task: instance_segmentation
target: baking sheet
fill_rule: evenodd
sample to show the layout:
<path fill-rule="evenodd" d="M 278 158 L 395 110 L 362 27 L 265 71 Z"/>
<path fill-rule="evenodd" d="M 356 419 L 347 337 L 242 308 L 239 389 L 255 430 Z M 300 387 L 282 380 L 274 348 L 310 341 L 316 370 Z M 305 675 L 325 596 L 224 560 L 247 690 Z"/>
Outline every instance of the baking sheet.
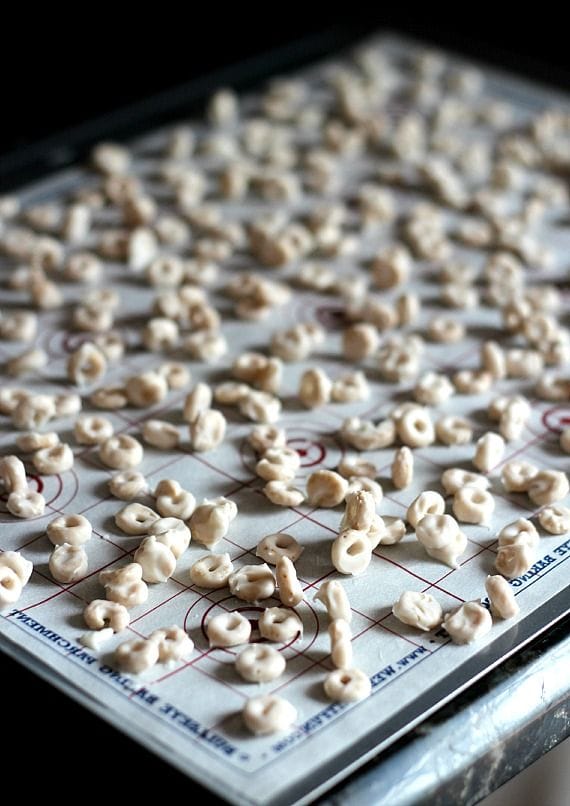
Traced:
<path fill-rule="evenodd" d="M 162 478 L 175 478 L 199 499 L 221 495 L 232 498 L 240 510 L 228 536 L 215 548 L 229 552 L 236 566 L 255 562 L 255 547 L 262 535 L 285 530 L 307 547 L 296 565 L 307 596 L 297 611 L 304 623 L 304 635 L 282 649 L 288 665 L 283 677 L 262 687 L 242 682 L 233 669 L 234 651 L 208 648 L 203 625 L 211 615 L 240 608 L 254 624 L 261 609 L 231 598 L 227 590 L 206 592 L 190 584 L 188 569 L 205 548 L 192 543 L 168 583 L 151 587 L 148 602 L 132 611 L 130 634 L 143 636 L 170 623 L 184 624 L 196 645 L 190 661 L 170 668 L 156 667 L 138 679 L 114 671 L 111 651 L 125 636 L 116 636 L 99 656 L 77 642 L 84 629 L 81 613 L 86 603 L 102 594 L 97 578 L 99 570 L 127 561 L 140 540 L 120 534 L 112 519 L 122 503 L 108 496 L 107 483 L 112 473 L 99 462 L 96 451 L 75 446 L 75 468 L 57 477 L 29 477 L 49 502 L 43 518 L 16 522 L 7 512 L 0 513 L 0 549 L 20 549 L 36 568 L 16 608 L 2 612 L 0 638 L 5 649 L 132 736 L 234 803 L 275 804 L 305 799 L 357 765 L 568 610 L 568 536 L 542 536 L 534 568 L 513 583 L 522 613 L 515 623 L 496 624 L 489 636 L 471 647 L 452 646 L 442 631 L 420 635 L 391 616 L 391 606 L 403 589 L 430 591 L 446 609 L 484 595 L 484 579 L 493 569 L 498 528 L 516 518 L 533 516 L 527 497 L 504 494 L 497 474 L 492 480 L 497 509 L 490 527 L 464 526 L 469 542 L 457 571 L 430 560 L 411 534 L 396 546 L 377 546 L 369 571 L 362 577 L 342 578 L 352 604 L 355 664 L 372 677 L 373 695 L 365 702 L 351 706 L 328 703 L 322 692 L 322 679 L 330 668 L 326 613 L 313 597 L 322 581 L 338 577 L 330 568 L 330 542 L 338 528 L 341 511 L 272 507 L 261 493 L 262 482 L 254 476 L 254 456 L 244 440 L 252 425 L 231 410 L 224 410 L 230 424 L 224 445 L 209 454 L 192 455 L 180 415 L 186 391 L 171 392 L 164 403 L 150 410 L 124 410 L 108 413 L 117 431 L 139 435 L 142 420 L 158 416 L 179 424 L 184 437 L 179 451 L 166 452 L 147 447 L 141 469 L 153 487 Z M 347 369 L 339 358 L 341 306 L 335 297 L 299 291 L 288 305 L 266 322 L 250 324 L 225 318 L 222 327 L 232 352 L 213 368 L 188 361 L 194 379 L 215 382 L 240 350 L 260 348 L 275 329 L 316 318 L 328 329 L 328 338 L 316 357 L 286 368 L 281 394 L 289 443 L 303 455 L 299 481 L 319 467 L 335 468 L 346 450 L 335 434 L 345 417 L 353 415 L 381 420 L 397 400 L 408 398 L 412 383 L 398 387 L 379 381 L 372 361 L 366 363 L 372 394 L 363 404 L 333 404 L 313 412 L 303 411 L 294 398 L 303 369 L 318 362 L 335 378 Z M 442 470 L 451 465 L 469 465 L 474 446 L 434 446 L 417 450 L 413 486 L 396 492 L 388 481 L 393 448 L 366 454 L 378 465 L 385 494 L 379 513 L 401 517 L 414 497 L 424 489 L 438 489 Z M 89 576 L 74 585 L 62 586 L 52 582 L 47 567 L 50 546 L 44 532 L 50 519 L 61 513 L 84 513 L 93 523 L 94 536 L 88 545 Z M 119 265 L 108 264 L 105 275 L 123 299 L 116 326 L 131 347 L 123 364 L 108 371 L 105 384 L 162 362 L 159 356 L 148 356 L 139 348 L 137 327 L 147 318 L 153 293 Z M 516 456 L 546 467 L 568 470 L 568 459 L 557 448 L 559 429 L 570 422 L 570 408 L 533 400 L 532 416 L 520 440 L 508 444 L 504 463 Z M 24 385 L 39 391 L 67 389 L 66 358 L 89 335 L 69 331 L 63 312 L 42 313 L 37 343 L 49 352 L 50 364 Z M 296 706 L 300 718 L 290 733 L 257 739 L 244 732 L 239 713 L 246 699 L 259 692 L 280 692 Z M 456 345 L 428 345 L 421 367 L 435 370 L 476 366 L 480 333 L 498 334 L 499 311 L 482 308 L 453 314 L 478 333 Z M 487 93 L 515 103 L 519 119 L 562 98 L 548 91 L 489 72 Z M 482 396 L 455 396 L 436 411 L 463 414 L 475 423 L 477 435 L 491 427 L 482 412 L 491 396 L 518 390 L 532 397 L 531 382 L 504 381 Z M 556 220 L 546 220 L 541 237 L 557 251 L 554 266 L 537 274 L 537 281 L 555 282 L 566 289 L 570 232 Z M 22 190 L 25 203 L 55 198 L 82 180 L 81 172 L 71 171 Z M 417 262 L 412 285 L 426 299 L 417 328 L 420 333 L 438 308 L 429 262 Z M 377 245 L 391 240 L 393 229 L 389 225 L 364 238 L 358 256 L 331 261 L 339 273 L 352 274 Z M 157 132 L 138 141 L 136 168 L 150 178 L 165 132 Z M 382 37 L 382 47 L 397 59 L 415 46 L 393 37 Z M 0 453 L 15 451 L 14 436 L 6 419 L 1 418 Z M 3 308 L 22 306 L 23 296 L 2 288 Z M 482 266 L 484 254 L 458 247 L 457 253 Z M 218 286 L 244 264 L 238 258 L 223 269 Z M 73 443 L 70 420 L 56 423 L 62 439 Z M 243 217 L 242 205 L 224 204 L 225 217 Z M 67 283 L 66 300 L 78 299 L 83 289 Z M 361 176 L 357 172 L 345 178 L 348 193 L 356 188 Z M 20 351 L 20 345 L 0 345 L 3 359 Z M 267 272 L 274 278 L 290 276 L 292 268 Z M 323 66 L 305 72 L 316 84 Z M 215 292 L 212 297 L 222 307 L 228 303 Z"/>

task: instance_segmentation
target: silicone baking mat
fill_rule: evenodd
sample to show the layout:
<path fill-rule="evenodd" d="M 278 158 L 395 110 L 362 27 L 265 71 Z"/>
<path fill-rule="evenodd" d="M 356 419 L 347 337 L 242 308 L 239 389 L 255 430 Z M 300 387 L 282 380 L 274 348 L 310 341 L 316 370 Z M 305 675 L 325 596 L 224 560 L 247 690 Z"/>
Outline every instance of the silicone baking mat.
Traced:
<path fill-rule="evenodd" d="M 494 567 L 497 529 L 519 517 L 533 517 L 528 498 L 503 492 L 496 468 L 491 477 L 496 510 L 490 527 L 466 525 L 468 547 L 455 571 L 429 558 L 411 533 L 395 546 L 378 545 L 366 575 L 342 579 L 351 601 L 355 664 L 371 676 L 373 692 L 367 701 L 349 706 L 327 702 L 321 684 L 330 668 L 326 612 L 313 598 L 322 581 L 339 577 L 330 566 L 330 543 L 338 529 L 341 510 L 272 507 L 261 493 L 262 482 L 254 473 L 255 458 L 245 439 L 252 426 L 232 409 L 224 410 L 230 424 L 224 444 L 211 453 L 192 455 L 180 411 L 187 390 L 180 390 L 154 409 L 109 412 L 116 432 L 140 435 L 142 421 L 156 416 L 180 425 L 183 438 L 179 450 L 163 452 L 147 446 L 141 469 L 152 488 L 161 478 L 174 478 L 200 499 L 222 495 L 235 501 L 240 513 L 216 551 L 228 551 L 236 567 L 255 562 L 255 546 L 264 534 L 281 531 L 290 533 L 306 547 L 297 564 L 306 600 L 296 609 L 304 624 L 304 634 L 281 649 L 288 665 L 280 679 L 260 686 L 243 682 L 234 671 L 234 650 L 209 649 L 203 627 L 211 615 L 238 609 L 251 620 L 254 632 L 261 608 L 233 599 L 227 590 L 205 591 L 190 584 L 188 569 L 205 549 L 192 542 L 168 583 L 150 587 L 149 601 L 133 610 L 129 633 L 118 635 L 98 654 L 79 645 L 85 604 L 103 594 L 97 580 L 99 571 L 129 560 L 140 539 L 122 535 L 112 518 L 123 503 L 109 496 L 107 483 L 112 473 L 98 459 L 96 449 L 75 446 L 70 419 L 56 424 L 62 439 L 74 445 L 75 466 L 60 476 L 29 476 L 30 484 L 44 494 L 48 505 L 42 518 L 21 522 L 0 509 L 0 549 L 19 550 L 35 563 L 34 573 L 16 608 L 4 610 L 0 619 L 0 646 L 47 679 L 205 785 L 234 803 L 276 804 L 305 799 L 333 783 L 567 611 L 569 537 L 542 535 L 536 563 L 526 575 L 512 581 L 522 613 L 515 622 L 497 623 L 485 638 L 472 646 L 453 646 L 443 631 L 420 634 L 392 617 L 391 605 L 404 589 L 431 592 L 446 609 L 484 595 L 484 580 Z M 215 367 L 188 361 L 194 381 L 216 382 L 239 351 L 263 347 L 275 329 L 314 319 L 327 329 L 327 339 L 316 357 L 286 367 L 281 394 L 289 444 L 301 454 L 300 482 L 317 468 L 335 468 L 346 450 L 336 433 L 347 415 L 382 420 L 396 401 L 409 398 L 412 384 L 392 385 L 379 380 L 372 361 L 365 364 L 371 387 L 371 398 L 359 404 L 332 404 L 316 411 L 302 410 L 295 397 L 302 370 L 318 362 L 335 378 L 347 368 L 339 357 L 343 313 L 338 297 L 298 290 L 290 302 L 265 322 L 247 323 L 224 316 L 222 328 L 231 350 Z M 465 415 L 474 425 L 477 437 L 490 426 L 483 412 L 491 396 L 518 390 L 532 399 L 532 416 L 519 440 L 509 443 L 503 462 L 522 457 L 540 466 L 568 470 L 568 459 L 558 449 L 559 430 L 570 422 L 570 407 L 533 400 L 532 382 L 501 381 L 486 395 L 456 395 L 436 410 Z M 161 363 L 161 356 L 144 353 L 139 342 L 139 326 L 148 317 L 153 291 L 117 263 L 105 266 L 106 283 L 118 289 L 122 302 L 115 326 L 129 346 L 124 361 L 107 372 L 106 384 Z M 401 517 L 419 491 L 440 488 L 441 471 L 450 466 L 470 466 L 473 444 L 453 447 L 438 445 L 415 450 L 415 474 L 411 488 L 395 491 L 388 478 L 393 448 L 366 454 L 377 464 L 385 495 L 379 514 Z M 186 627 L 196 646 L 189 661 L 167 668 L 158 666 L 138 679 L 115 671 L 111 653 L 118 642 L 175 623 Z M 84 513 L 93 524 L 88 576 L 73 585 L 59 585 L 52 580 L 47 567 L 50 545 L 45 534 L 46 524 L 59 513 Z M 35 391 L 58 392 L 69 388 L 65 370 L 67 356 L 89 335 L 68 330 L 67 311 L 42 312 L 36 342 L 49 352 L 49 364 L 24 384 Z M 499 311 L 483 307 L 452 313 L 466 324 L 468 336 L 458 346 L 428 344 L 421 368 L 448 371 L 477 365 L 480 337 L 501 335 Z M 264 738 L 248 735 L 239 714 L 247 698 L 260 692 L 279 692 L 296 706 L 299 720 L 289 732 Z M 485 95 L 512 103 L 518 123 L 540 109 L 566 100 L 542 88 L 487 70 Z M 552 267 L 536 273 L 536 281 L 557 284 L 568 307 L 566 255 L 570 254 L 570 231 L 561 217 L 540 224 L 540 238 L 556 252 Z M 22 189 L 18 194 L 25 204 L 58 199 L 90 176 L 78 168 Z M 439 310 L 430 262 L 416 261 L 411 285 L 424 300 L 417 331 Z M 134 143 L 135 166 L 153 193 L 153 170 L 167 131 L 158 131 Z M 361 241 L 358 255 L 329 260 L 339 274 L 354 274 L 377 245 L 394 239 L 393 227 L 384 225 Z M 396 65 L 414 53 L 416 45 L 394 37 L 381 37 L 374 41 Z M 249 268 L 240 257 L 225 262 L 211 297 L 224 310 L 229 304 L 219 290 L 237 268 Z M 1 420 L 0 453 L 15 453 L 15 436 L 6 417 Z M 303 71 L 315 93 L 324 91 L 320 79 L 331 62 Z M 2 284 L 3 308 L 23 306 L 23 294 Z M 480 251 L 457 246 L 456 254 L 479 268 L 486 258 Z M 225 218 L 247 217 L 249 206 L 223 202 Z M 350 195 L 363 175 L 347 172 L 344 191 Z M 5 341 L 0 347 L 3 360 L 22 349 Z M 77 299 L 83 289 L 66 284 L 66 301 Z M 267 274 L 276 278 L 291 276 L 291 266 Z M 12 267 L 4 261 L 1 276 L 5 280 Z M 195 157 L 197 165 L 207 168 L 207 157 Z"/>

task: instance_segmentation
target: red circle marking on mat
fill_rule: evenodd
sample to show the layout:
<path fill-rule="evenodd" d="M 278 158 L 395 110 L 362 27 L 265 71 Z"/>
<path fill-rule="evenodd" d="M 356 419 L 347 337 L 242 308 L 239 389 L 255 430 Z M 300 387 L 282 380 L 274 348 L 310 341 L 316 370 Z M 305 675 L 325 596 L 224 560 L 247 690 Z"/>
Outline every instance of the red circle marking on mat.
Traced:
<path fill-rule="evenodd" d="M 554 433 L 559 433 L 563 430 L 570 427 L 570 406 L 566 405 L 562 405 L 551 408 L 544 413 L 541 420 L 547 429 Z"/>
<path fill-rule="evenodd" d="M 244 603 L 229 610 L 221 609 L 221 612 L 239 612 L 249 619 L 252 626 L 252 636 L 249 643 L 266 642 L 258 633 L 258 614 L 267 608 L 251 604 Z M 229 600 L 236 600 L 232 595 L 224 597 L 217 602 L 212 602 L 203 614 L 200 621 L 200 628 L 207 643 L 207 635 L 205 626 L 211 611 L 219 605 Z M 302 650 L 302 654 L 311 648 L 319 633 L 319 621 L 314 609 L 309 602 L 304 601 L 314 620 L 314 626 L 309 643 Z M 190 630 L 187 623 L 191 612 L 196 605 L 205 598 L 207 594 L 203 594 L 191 606 L 186 613 L 184 620 L 184 630 Z M 285 650 L 304 637 L 302 634 L 297 634 L 291 641 L 278 647 L 278 651 Z M 229 656 L 228 663 L 233 663 L 233 657 L 222 648 L 217 648 L 220 652 L 221 657 L 216 658 L 221 662 L 227 662 L 222 659 L 224 654 Z M 280 602 L 271 596 L 271 601 L 280 606 Z M 290 608 L 300 617 L 295 608 Z M 230 648 L 239 651 L 240 647 Z"/>
<path fill-rule="evenodd" d="M 301 458 L 301 467 L 312 467 L 321 463 L 324 459 L 326 455 L 326 448 L 319 442 L 301 437 L 295 437 L 287 440 L 287 445 L 297 452 Z"/>

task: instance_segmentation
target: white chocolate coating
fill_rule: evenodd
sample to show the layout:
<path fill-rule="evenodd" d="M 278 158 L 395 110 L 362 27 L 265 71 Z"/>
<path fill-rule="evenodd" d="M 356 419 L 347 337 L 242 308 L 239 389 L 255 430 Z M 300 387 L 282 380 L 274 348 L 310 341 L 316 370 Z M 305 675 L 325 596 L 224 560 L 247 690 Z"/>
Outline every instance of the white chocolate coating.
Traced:
<path fill-rule="evenodd" d="M 191 535 L 190 530 L 181 519 L 174 517 L 165 517 L 155 520 L 149 530 L 150 535 L 155 536 L 158 542 L 164 544 L 172 553 L 177 561 L 189 546 L 191 539 Z"/>
<path fill-rule="evenodd" d="M 527 572 L 533 564 L 536 558 L 535 551 L 530 545 L 523 543 L 513 543 L 499 548 L 495 562 L 495 567 L 499 573 L 508 578 L 514 578 Z"/>
<path fill-rule="evenodd" d="M 82 634 L 79 639 L 80 643 L 84 646 L 95 651 L 100 651 L 103 645 L 109 641 L 113 636 L 113 630 L 110 628 L 103 628 L 102 630 L 90 631 Z"/>
<path fill-rule="evenodd" d="M 249 699 L 244 706 L 242 714 L 245 725 L 254 735 L 267 735 L 286 730 L 297 720 L 297 711 L 288 701 L 276 695 L 266 695 Z"/>
<path fill-rule="evenodd" d="M 492 614 L 497 617 L 503 619 L 509 619 L 515 617 L 519 612 L 519 607 L 516 601 L 514 590 L 504 578 L 503 576 L 497 575 L 492 576 L 488 576 L 485 583 L 485 587 L 489 598 Z"/>
<path fill-rule="evenodd" d="M 357 575 L 363 573 L 370 564 L 372 556 L 372 547 L 366 532 L 350 529 L 345 529 L 333 542 L 331 548 L 331 557 L 332 563 L 336 570 L 343 574 Z"/>
<path fill-rule="evenodd" d="M 259 557 L 269 564 L 276 565 L 280 557 L 288 557 L 293 563 L 297 561 L 304 549 L 293 536 L 285 533 L 275 533 L 265 536 L 258 544 L 256 550 L 256 556 Z"/>
<path fill-rule="evenodd" d="M 207 554 L 202 556 L 194 563 L 190 569 L 190 578 L 193 584 L 210 589 L 219 589 L 227 586 L 230 577 L 234 570 L 233 564 L 228 553 L 223 554 Z"/>
<path fill-rule="evenodd" d="M 115 651 L 115 661 L 121 670 L 133 674 L 138 674 L 154 666 L 159 661 L 159 644 L 155 641 L 140 639 L 132 639 L 124 642 L 117 647 Z"/>
<path fill-rule="evenodd" d="M 118 528 L 126 534 L 131 535 L 140 535 L 147 534 L 151 529 L 153 524 L 159 517 L 157 513 L 149 507 L 142 504 L 133 502 L 128 504 L 116 513 L 114 519 Z"/>
<path fill-rule="evenodd" d="M 262 636 L 268 640 L 280 643 L 286 643 L 293 640 L 296 636 L 303 634 L 303 626 L 301 621 L 295 612 L 286 608 L 278 607 L 271 607 L 264 610 L 259 619 L 259 631 Z"/>
<path fill-rule="evenodd" d="M 83 547 L 79 545 L 71 545 L 65 543 L 56 545 L 49 558 L 49 569 L 52 576 L 56 581 L 65 584 L 73 583 L 85 576 L 88 570 L 88 557 L 87 553 Z"/>
<path fill-rule="evenodd" d="M 139 496 L 145 495 L 148 491 L 148 484 L 143 474 L 138 471 L 132 470 L 125 470 L 114 475 L 109 482 L 109 489 L 112 495 L 121 500 L 130 501 Z"/>
<path fill-rule="evenodd" d="M 348 493 L 345 500 L 345 511 L 340 526 L 340 530 L 349 529 L 363 530 L 366 531 L 372 526 L 376 512 L 376 503 L 372 494 L 364 490 Z"/>
<path fill-rule="evenodd" d="M 156 643 L 158 647 L 159 662 L 164 663 L 171 663 L 183 660 L 187 660 L 191 655 L 194 649 L 194 643 L 183 629 L 176 625 L 166 628 L 162 628 L 151 633 L 148 640 Z"/>
<path fill-rule="evenodd" d="M 443 613 L 441 607 L 434 597 L 427 593 L 412 591 L 404 591 L 394 605 L 392 609 L 394 616 L 403 623 L 421 630 L 426 631 L 434 629 L 440 625 L 443 619 Z"/>
<path fill-rule="evenodd" d="M 142 569 L 142 577 L 145 582 L 155 584 L 164 582 L 172 576 L 176 567 L 176 558 L 168 546 L 158 540 L 155 535 L 150 535 L 143 539 L 134 554 L 134 562 L 139 564 Z"/>
<path fill-rule="evenodd" d="M 8 510 L 13 516 L 24 519 L 30 519 L 38 517 L 44 514 L 46 504 L 45 499 L 40 493 L 29 490 L 15 490 L 9 494 L 6 505 Z"/>
<path fill-rule="evenodd" d="M 148 587 L 142 578 L 143 570 L 139 564 L 134 562 L 115 569 L 110 569 L 100 572 L 99 581 L 105 588 L 106 597 L 111 601 L 121 604 L 128 608 L 144 603 L 148 597 Z"/>
<path fill-rule="evenodd" d="M 563 471 L 549 470 L 541 470 L 532 478 L 528 486 L 528 495 L 531 501 L 539 506 L 549 505 L 563 499 L 568 495 L 570 488 L 567 475 Z"/>
<path fill-rule="evenodd" d="M 445 502 L 442 496 L 438 493 L 434 491 L 424 491 L 414 499 L 408 508 L 406 515 L 407 522 L 415 529 L 419 521 L 428 514 L 440 515 L 445 512 Z"/>
<path fill-rule="evenodd" d="M 530 520 L 524 518 L 520 518 L 515 521 L 504 526 L 499 533 L 497 537 L 499 547 L 503 547 L 513 545 L 526 545 L 534 549 L 539 543 L 540 539 L 535 526 Z"/>
<path fill-rule="evenodd" d="M 570 508 L 562 505 L 552 505 L 546 507 L 540 511 L 538 517 L 540 524 L 548 533 L 557 535 L 564 534 L 570 531 Z"/>
<path fill-rule="evenodd" d="M 468 485 L 485 490 L 489 488 L 490 484 L 489 480 L 486 476 L 476 473 L 464 470 L 460 468 L 448 468 L 443 473 L 441 479 L 441 483 L 447 494 L 454 494 L 463 487 Z"/>
<path fill-rule="evenodd" d="M 476 468 L 482 472 L 488 472 L 494 468 L 500 462 L 504 455 L 505 449 L 505 442 L 502 436 L 493 432 L 488 432 L 477 441 L 475 454 L 473 459 L 473 463 Z"/>
<path fill-rule="evenodd" d="M 286 607 L 294 607 L 303 601 L 304 595 L 303 589 L 298 579 L 295 567 L 289 557 L 283 556 L 277 560 L 276 567 L 276 577 L 280 600 Z"/>
<path fill-rule="evenodd" d="M 443 622 L 443 626 L 450 636 L 455 644 L 468 644 L 481 638 L 489 632 L 492 626 L 492 620 L 489 611 L 478 602 L 471 601 L 465 603 L 450 613 L 446 615 Z"/>
<path fill-rule="evenodd" d="M 353 668 L 351 669 L 337 669 L 327 675 L 324 682 L 324 688 L 326 696 L 331 700 L 335 702 L 352 702 L 359 701 L 368 697 L 371 692 L 371 683 L 369 678 L 359 669 Z"/>
<path fill-rule="evenodd" d="M 71 546 L 80 546 L 87 542 L 92 536 L 92 528 L 91 524 L 86 517 L 82 515 L 70 514 L 57 517 L 48 524 L 47 529 L 47 535 L 52 544 L 56 546 L 67 544 Z"/>
<path fill-rule="evenodd" d="M 523 460 L 516 460 L 505 463 L 501 469 L 501 480 L 504 487 L 507 492 L 527 492 L 531 482 L 539 472 L 538 468 L 531 463 Z"/>
<path fill-rule="evenodd" d="M 455 493 L 452 506 L 454 514 L 460 522 L 464 523 L 479 524 L 484 524 L 489 523 L 495 507 L 495 502 L 493 497 L 488 490 L 481 489 L 477 487 L 465 486 L 460 489 Z"/>
<path fill-rule="evenodd" d="M 130 622 L 130 617 L 126 607 L 116 602 L 106 600 L 96 599 L 89 603 L 84 610 L 83 615 L 86 625 L 92 630 L 101 630 L 109 627 L 116 633 L 126 629 Z"/>
<path fill-rule="evenodd" d="M 260 564 L 258 565 L 246 565 L 233 572 L 230 576 L 228 582 L 229 588 L 231 593 L 238 598 L 248 602 L 254 602 L 271 597 L 275 591 L 275 578 L 272 571 L 267 564 Z"/>
<path fill-rule="evenodd" d="M 33 570 L 33 563 L 23 557 L 21 553 L 16 551 L 4 551 L 0 556 L 0 567 L 9 568 L 16 574 L 22 586 L 25 586 L 29 580 Z"/>
<path fill-rule="evenodd" d="M 347 480 L 337 473 L 329 470 L 319 470 L 312 473 L 309 477 L 307 483 L 307 495 L 310 505 L 314 507 L 322 507 L 331 508 L 337 506 L 344 501 L 348 486 Z"/>
<path fill-rule="evenodd" d="M 209 619 L 206 628 L 210 647 L 228 647 L 237 646 L 248 642 L 251 634 L 251 624 L 240 612 L 228 612 L 219 614 Z"/>
<path fill-rule="evenodd" d="M 230 525 L 237 515 L 237 507 L 234 502 L 223 497 L 210 500 L 206 499 L 195 509 L 190 519 L 190 527 L 193 538 L 198 542 L 207 547 L 211 547 L 221 540 L 228 533 Z"/>
<path fill-rule="evenodd" d="M 334 666 L 339 669 L 348 669 L 352 667 L 353 651 L 352 652 L 351 631 L 348 622 L 342 619 L 334 619 L 330 624 L 328 629 L 331 647 L 331 660 Z"/>
<path fill-rule="evenodd" d="M 155 490 L 156 502 L 156 509 L 164 518 L 171 517 L 178 518 L 184 521 L 189 520 L 194 512 L 196 507 L 196 503 L 194 495 L 190 492 L 182 488 L 176 480 L 165 479 L 160 481 Z"/>
<path fill-rule="evenodd" d="M 244 680 L 254 683 L 269 682 L 276 679 L 282 675 L 286 667 L 286 661 L 282 654 L 273 647 L 266 644 L 250 644 L 236 657 L 235 666 L 237 671 Z"/>
<path fill-rule="evenodd" d="M 341 582 L 337 580 L 331 580 L 321 584 L 317 592 L 314 597 L 314 599 L 322 602 L 327 610 L 330 621 L 341 619 L 350 624 L 352 617 L 352 612 L 347 594 Z"/>

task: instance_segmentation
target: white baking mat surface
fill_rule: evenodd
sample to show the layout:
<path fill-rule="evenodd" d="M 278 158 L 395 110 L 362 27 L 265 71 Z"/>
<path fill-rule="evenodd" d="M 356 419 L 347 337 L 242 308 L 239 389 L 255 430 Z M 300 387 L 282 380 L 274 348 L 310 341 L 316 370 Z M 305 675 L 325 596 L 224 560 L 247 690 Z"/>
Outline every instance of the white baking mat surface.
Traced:
<path fill-rule="evenodd" d="M 95 450 L 74 445 L 71 419 L 55 424 L 63 439 L 75 446 L 75 468 L 59 476 L 29 478 L 49 503 L 44 516 L 32 521 L 13 520 L 0 501 L 0 549 L 21 550 L 36 568 L 16 608 L 1 613 L 0 634 L 6 647 L 73 695 L 201 782 L 236 803 L 262 803 L 278 798 L 290 786 L 306 781 L 324 764 L 332 762 L 330 778 L 342 771 L 342 751 L 390 718 L 440 680 L 453 673 L 461 687 L 461 664 L 486 647 L 512 625 L 498 623 L 482 641 L 467 647 L 452 646 L 444 634 L 420 634 L 393 618 L 390 606 L 404 589 L 431 592 L 446 610 L 484 594 L 484 578 L 493 571 L 497 529 L 518 517 L 530 517 L 534 510 L 526 497 L 505 494 L 497 474 L 492 478 L 496 509 L 491 527 L 464 526 L 469 542 L 459 569 L 452 570 L 429 558 L 411 533 L 396 546 L 377 546 L 369 571 L 361 577 L 342 577 L 353 608 L 354 663 L 372 677 L 373 693 L 367 701 L 348 707 L 326 701 L 321 685 L 330 668 L 326 612 L 313 598 L 322 580 L 341 577 L 330 569 L 330 543 L 338 527 L 342 511 L 274 507 L 265 500 L 245 438 L 252 425 L 227 409 L 229 427 L 224 445 L 209 454 L 191 455 L 181 415 L 185 391 L 171 392 L 164 403 L 152 410 L 127 409 L 107 414 L 118 432 L 140 435 L 140 421 L 157 416 L 179 424 L 184 435 L 180 450 L 166 453 L 146 446 L 142 470 L 152 487 L 162 478 L 175 478 L 199 500 L 224 494 L 236 502 L 240 512 L 227 537 L 215 550 L 229 552 L 236 566 L 255 562 L 255 547 L 262 535 L 288 531 L 306 547 L 296 566 L 306 592 L 306 601 L 297 608 L 305 633 L 283 649 L 287 670 L 279 680 L 260 686 L 243 682 L 233 668 L 234 651 L 208 648 L 203 625 L 211 615 L 239 608 L 254 624 L 261 609 L 230 597 L 228 589 L 207 592 L 190 584 L 188 569 L 206 549 L 192 542 L 168 583 L 150 587 L 149 601 L 133 610 L 129 633 L 116 636 L 99 656 L 79 645 L 85 604 L 104 593 L 97 580 L 99 570 L 126 561 L 140 540 L 121 534 L 112 517 L 123 504 L 107 494 L 111 472 L 100 464 Z M 290 445 L 302 453 L 301 479 L 318 467 L 335 469 L 345 450 L 335 433 L 344 418 L 352 414 L 380 420 L 397 400 L 408 398 L 412 383 L 396 388 L 378 380 L 372 361 L 367 366 L 372 395 L 367 402 L 305 411 L 294 400 L 299 378 L 305 368 L 319 362 L 335 377 L 347 369 L 340 358 L 339 300 L 326 295 L 298 291 L 291 302 L 264 322 L 252 324 L 228 319 L 222 325 L 231 353 L 214 368 L 189 361 L 194 380 L 215 381 L 238 352 L 264 346 L 273 330 L 316 318 L 329 329 L 327 341 L 316 357 L 287 367 L 281 395 L 285 405 L 281 424 L 286 427 Z M 127 637 L 142 636 L 169 624 L 185 625 L 196 645 L 190 661 L 168 668 L 158 666 L 138 680 L 113 670 L 113 647 Z M 378 464 L 385 495 L 379 514 L 403 517 L 408 504 L 424 489 L 439 489 L 442 470 L 453 465 L 470 466 L 473 444 L 455 447 L 435 446 L 416 450 L 415 475 L 411 488 L 397 492 L 388 481 L 393 448 L 365 454 Z M 84 513 L 93 524 L 94 536 L 86 546 L 90 564 L 88 577 L 68 587 L 53 583 L 47 567 L 50 545 L 45 534 L 46 524 L 59 513 Z M 117 265 L 106 272 L 122 299 L 116 327 L 135 348 L 105 376 L 105 384 L 161 362 L 160 355 L 149 356 L 136 347 L 138 324 L 147 317 L 153 292 Z M 508 444 L 504 462 L 514 457 L 527 459 L 542 467 L 568 470 L 568 458 L 557 449 L 559 428 L 570 423 L 570 408 L 533 400 L 532 416 L 520 440 Z M 568 585 L 569 536 L 542 536 L 537 565 L 514 584 L 523 616 Z M 37 342 L 49 352 L 49 365 L 25 385 L 35 390 L 59 391 L 66 386 L 65 358 L 88 335 L 67 331 L 62 313 L 42 313 Z M 452 313 L 478 334 L 456 345 L 427 345 L 422 369 L 475 367 L 480 333 L 498 334 L 501 314 L 494 308 Z M 255 739 L 242 726 L 240 712 L 247 698 L 260 692 L 279 692 L 298 708 L 298 721 L 290 733 Z M 476 437 L 492 426 L 483 413 L 489 398 L 503 391 L 521 391 L 532 399 L 532 382 L 504 381 L 484 396 L 455 396 L 436 411 L 465 414 L 476 425 Z M 514 102 L 521 116 L 560 99 L 541 89 L 492 73 L 487 86 L 490 95 Z M 538 281 L 567 279 L 570 230 L 548 221 L 542 236 L 558 255 L 553 268 L 535 273 Z M 57 198 L 58 189 L 75 184 L 76 174 L 72 173 L 24 190 L 24 200 Z M 419 261 L 412 284 L 426 298 L 437 296 L 427 263 Z M 1 419 L 0 454 L 17 452 L 8 419 Z M 382 226 L 360 254 L 365 258 L 375 244 L 389 241 L 392 228 Z M 420 333 L 439 306 L 425 301 L 417 328 Z M 5 307 L 23 305 L 21 293 L 1 288 Z M 410 52 L 413 46 L 392 38 L 384 40 L 391 53 Z M 458 254 L 481 266 L 484 254 L 458 247 Z M 355 271 L 356 259 L 338 258 L 338 271 Z M 5 342 L 0 347 L 3 360 L 22 348 Z M 82 289 L 68 284 L 65 296 L 76 299 Z M 269 277 L 287 276 L 288 270 L 268 271 Z M 221 272 L 220 285 L 231 273 L 231 264 Z M 153 157 L 146 156 L 140 165 L 151 165 Z"/>

